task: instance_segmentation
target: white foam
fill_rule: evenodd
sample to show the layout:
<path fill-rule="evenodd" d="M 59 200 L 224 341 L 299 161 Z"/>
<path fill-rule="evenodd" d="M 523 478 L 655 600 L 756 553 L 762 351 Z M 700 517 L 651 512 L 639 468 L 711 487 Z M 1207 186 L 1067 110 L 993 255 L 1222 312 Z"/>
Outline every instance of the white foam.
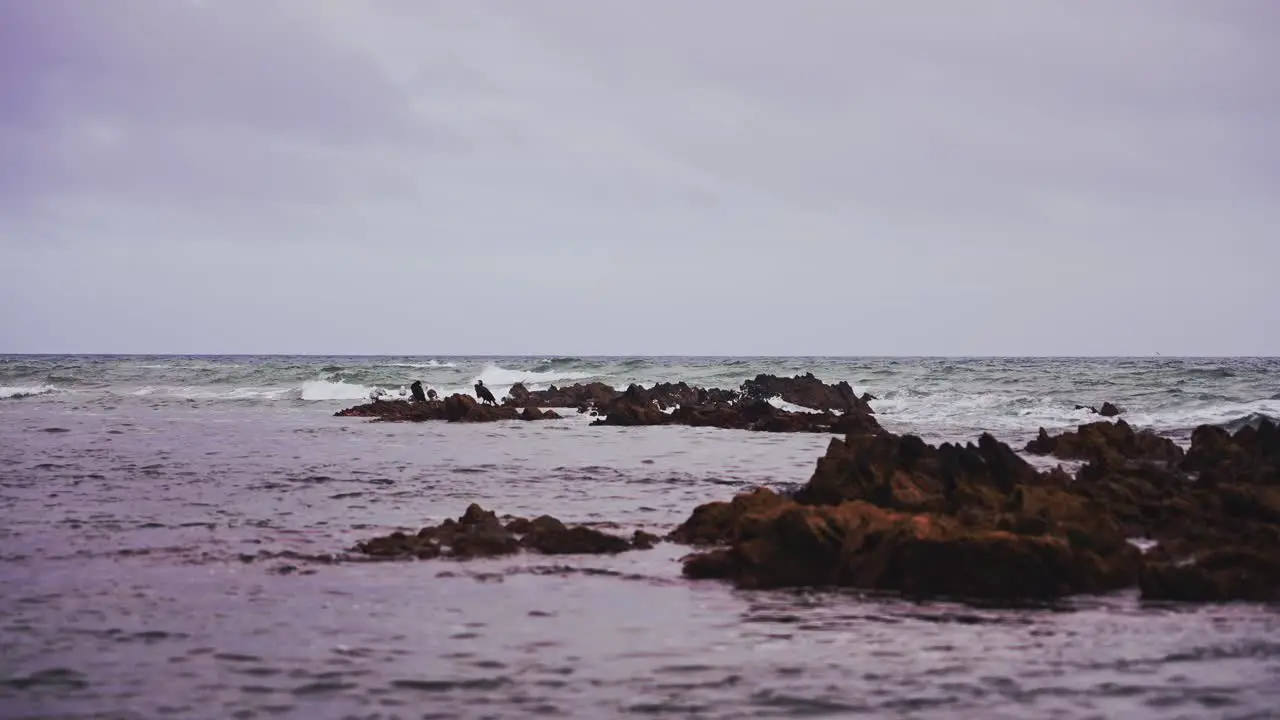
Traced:
<path fill-rule="evenodd" d="M 789 412 L 804 413 L 821 413 L 821 411 L 787 402 L 783 400 L 780 396 L 774 396 L 767 399 L 767 402 L 778 409 Z"/>
<path fill-rule="evenodd" d="M 0 386 L 0 399 L 16 399 L 60 392 L 60 389 L 54 386 L 45 384 L 46 385 L 26 386 Z"/>
<path fill-rule="evenodd" d="M 344 400 L 368 400 L 375 389 L 374 387 L 338 381 L 318 380 L 311 380 L 303 383 L 300 389 L 300 398 L 309 401 Z"/>
<path fill-rule="evenodd" d="M 480 373 L 472 382 L 482 380 L 486 386 L 493 388 L 496 396 L 498 388 L 508 389 L 517 382 L 525 385 L 527 389 L 545 389 L 542 387 L 558 381 L 571 381 L 587 379 L 595 376 L 591 373 L 553 370 L 540 372 L 525 370 L 516 370 L 504 368 L 495 364 L 489 363 L 482 369 Z"/>
<path fill-rule="evenodd" d="M 1174 408 L 1146 413 L 1132 412 L 1121 416 L 1130 424 L 1139 427 L 1175 428 L 1189 428 L 1204 424 L 1220 425 L 1236 421 L 1241 418 L 1256 414 L 1272 417 L 1280 417 L 1280 400 L 1268 399 L 1245 403 L 1226 403 L 1216 402 L 1206 407 L 1188 407 Z"/>
<path fill-rule="evenodd" d="M 251 400 L 255 399 L 276 400 L 287 397 L 291 391 L 291 388 L 269 387 L 245 387 L 228 389 L 208 386 L 144 386 L 127 393 L 132 396 L 141 397 L 155 396 L 194 400 Z"/>
<path fill-rule="evenodd" d="M 457 368 L 456 363 L 448 362 L 443 362 L 434 359 L 421 363 L 390 363 L 389 367 L 399 367 L 420 369 L 441 368 Z"/>
<path fill-rule="evenodd" d="M 1134 538 L 1127 538 L 1127 541 L 1132 545 L 1139 549 L 1140 552 L 1144 554 L 1148 552 L 1157 546 L 1159 542 L 1144 538 Z"/>

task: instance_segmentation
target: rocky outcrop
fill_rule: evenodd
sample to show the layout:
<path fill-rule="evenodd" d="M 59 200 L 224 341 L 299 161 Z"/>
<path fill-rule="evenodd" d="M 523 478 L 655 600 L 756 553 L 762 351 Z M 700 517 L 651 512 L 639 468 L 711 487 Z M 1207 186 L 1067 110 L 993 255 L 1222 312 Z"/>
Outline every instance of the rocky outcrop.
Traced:
<path fill-rule="evenodd" d="M 1029 442 L 1025 447 L 1026 452 L 1038 455 L 1052 455 L 1061 459 L 1086 460 L 1118 464 L 1124 460 L 1150 461 L 1176 464 L 1182 460 L 1184 453 L 1181 447 L 1168 438 L 1161 437 L 1148 430 L 1135 432 L 1130 425 L 1122 420 L 1114 422 L 1102 421 L 1082 425 L 1075 431 L 1068 431 L 1052 437 L 1041 427 L 1037 438 Z"/>
<path fill-rule="evenodd" d="M 1008 600 L 1048 598 L 1137 586 L 1146 598 L 1195 601 L 1280 599 L 1280 485 L 1275 480 L 1277 431 L 1266 423 L 1229 434 L 1219 428 L 1199 427 L 1185 456 L 1165 439 L 1134 431 L 1122 423 L 1100 423 L 1057 437 L 1068 454 L 1090 459 L 1073 477 L 1059 469 L 1041 473 L 988 434 L 973 444 L 932 446 L 913 436 L 880 431 L 833 439 L 808 483 L 789 497 L 763 489 L 699 507 L 669 538 L 705 549 L 684 559 L 688 577 L 728 579 L 743 587 L 846 586 L 924 596 L 937 595 Z M 1154 540 L 1155 547 L 1143 555 L 1127 540 L 1130 536 Z"/>
<path fill-rule="evenodd" d="M 425 559 L 442 557 L 462 560 L 515 554 L 523 549 L 550 555 L 579 554 L 610 554 L 652 547 L 656 537 L 638 530 L 630 540 L 583 526 L 568 526 L 556 518 L 544 515 L 534 519 L 514 518 L 504 524 L 494 513 L 472 503 L 458 520 L 449 519 L 438 525 L 425 527 L 413 535 L 397 532 L 358 543 L 351 551 L 378 558 Z"/>
<path fill-rule="evenodd" d="M 1019 485 L 1041 483 L 1041 475 L 1010 448 L 987 434 L 981 436 L 977 445 L 960 446 L 947 443 L 935 448 L 914 435 L 899 436 L 884 430 L 874 434 L 850 435 L 843 440 L 833 439 L 808 483 L 796 495 L 796 500 L 805 504 L 836 504 L 848 500 L 865 500 L 886 508 L 902 510 L 952 512 L 978 507 L 988 510 L 995 508 Z"/>
<path fill-rule="evenodd" d="M 1108 401 L 1103 403 L 1101 409 L 1093 406 L 1079 405 L 1074 406 L 1076 410 L 1088 410 L 1093 413 L 1105 417 L 1116 417 L 1122 414 L 1122 410 L 1115 405 Z"/>
<path fill-rule="evenodd" d="M 654 403 L 627 402 L 620 398 L 609 406 L 605 416 L 591 425 L 619 426 L 679 425 L 768 432 L 803 432 L 859 434 L 878 431 L 880 427 L 873 416 L 859 413 L 834 414 L 829 412 L 813 413 L 784 411 L 765 401 L 742 401 L 730 404 L 684 405 L 667 414 Z"/>
<path fill-rule="evenodd" d="M 855 394 L 851 386 L 845 380 L 830 386 L 810 373 L 784 378 L 769 374 L 761 374 L 741 385 L 741 393 L 744 398 L 763 400 L 778 396 L 785 402 L 817 411 L 852 412 L 867 414 L 874 413 L 868 402 Z"/>
<path fill-rule="evenodd" d="M 1123 544 L 1105 555 L 1063 536 L 968 528 L 954 518 L 939 515 L 895 512 L 861 501 L 849 501 L 836 506 L 808 506 L 786 501 L 740 517 L 731 546 L 686 558 L 684 574 L 692 578 L 724 578 L 749 589 L 806 586 L 836 586 L 895 591 L 912 596 L 947 596 L 1006 600 L 1051 599 L 1078 592 L 1101 592 L 1130 584 L 1140 570 L 1138 550 Z"/>
<path fill-rule="evenodd" d="M 619 395 L 618 391 L 611 386 L 600 382 L 593 382 L 584 384 L 578 383 L 562 388 L 553 385 L 545 390 L 533 391 L 527 390 L 523 384 L 517 383 L 509 389 L 503 405 L 522 408 L 527 407 L 552 408 L 577 408 L 587 406 L 600 407 Z"/>
<path fill-rule="evenodd" d="M 336 417 L 350 417 L 373 418 L 380 421 L 397 422 L 417 422 L 435 420 L 442 420 L 450 422 L 490 422 L 508 420 L 530 420 L 553 419 L 561 417 L 551 411 L 543 412 L 535 408 L 527 408 L 522 412 L 514 406 L 500 406 L 482 405 L 469 395 L 455 394 L 440 400 L 412 403 L 404 400 L 376 401 L 335 412 Z"/>
<path fill-rule="evenodd" d="M 1140 579 L 1140 586 L 1143 599 L 1194 602 L 1222 602 L 1239 600 L 1261 602 L 1280 601 L 1280 549 L 1273 546 L 1269 552 L 1248 548 L 1233 548 L 1213 551 L 1179 562 L 1153 562 L 1144 567 Z"/>
<path fill-rule="evenodd" d="M 1280 428 L 1269 419 L 1262 419 L 1256 427 L 1247 425 L 1230 435 L 1225 429 L 1214 426 L 1201 426 L 1193 432 L 1191 446 L 1181 465 L 1184 470 L 1195 473 L 1204 483 L 1242 483 L 1252 485 L 1280 485 Z"/>

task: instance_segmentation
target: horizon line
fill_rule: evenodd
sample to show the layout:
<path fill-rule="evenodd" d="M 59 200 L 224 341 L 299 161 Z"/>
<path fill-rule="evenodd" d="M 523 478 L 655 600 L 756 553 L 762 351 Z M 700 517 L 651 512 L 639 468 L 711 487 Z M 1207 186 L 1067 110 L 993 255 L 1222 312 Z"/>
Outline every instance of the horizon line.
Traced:
<path fill-rule="evenodd" d="M 269 358 L 451 358 L 455 359 L 476 358 L 544 358 L 609 359 L 614 358 L 635 359 L 639 358 L 668 359 L 688 358 L 693 359 L 1154 359 L 1276 359 L 1280 356 L 1227 354 L 1169 355 L 1155 353 L 1142 355 L 1090 354 L 1063 355 L 1059 354 L 673 354 L 584 354 L 562 353 L 292 353 L 282 352 L 258 353 L 246 352 L 0 352 L 0 357 L 90 357 L 113 358 L 138 357 L 167 358 L 244 358 L 248 357 Z"/>

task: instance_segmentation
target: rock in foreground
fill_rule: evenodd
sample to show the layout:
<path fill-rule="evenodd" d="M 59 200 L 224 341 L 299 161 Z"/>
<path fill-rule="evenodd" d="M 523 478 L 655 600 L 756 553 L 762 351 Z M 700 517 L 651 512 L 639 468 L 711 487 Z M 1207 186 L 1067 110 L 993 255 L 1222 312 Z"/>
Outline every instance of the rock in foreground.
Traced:
<path fill-rule="evenodd" d="M 630 540 L 583 526 L 567 526 L 558 519 L 545 515 L 534 519 L 514 518 L 504 525 L 495 513 L 472 503 L 458 520 L 449 519 L 436 526 L 425 527 L 414 536 L 399 532 L 358 543 L 352 550 L 365 555 L 382 558 L 412 558 L 427 559 L 441 557 L 464 559 L 510 555 L 525 549 L 551 555 L 574 554 L 609 554 L 652 547 L 654 537 L 638 530 Z"/>
<path fill-rule="evenodd" d="M 1268 423 L 1229 435 L 1219 429 L 1198 429 L 1182 466 L 1172 462 L 1182 454 L 1168 451 L 1167 440 L 1104 424 L 1112 429 L 1081 427 L 1071 440 L 1090 461 L 1073 478 L 1060 469 L 1040 472 L 988 434 L 976 444 L 931 446 L 917 437 L 880 431 L 833 440 L 810 481 L 791 498 L 762 490 L 696 508 L 690 518 L 669 536 L 675 541 L 716 548 L 685 558 L 686 576 L 728 579 L 743 587 L 833 586 L 1000 600 L 1041 599 L 1140 586 L 1144 597 L 1193 601 L 1280 599 L 1280 485 L 1274 484 L 1280 434 Z M 1157 547 L 1144 556 L 1125 537 L 1155 539 Z"/>

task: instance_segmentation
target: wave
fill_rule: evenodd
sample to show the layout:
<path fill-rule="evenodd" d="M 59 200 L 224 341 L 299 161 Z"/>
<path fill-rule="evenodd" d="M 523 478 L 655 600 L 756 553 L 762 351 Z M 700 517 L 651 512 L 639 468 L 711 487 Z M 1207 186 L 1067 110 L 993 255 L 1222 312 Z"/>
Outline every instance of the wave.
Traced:
<path fill-rule="evenodd" d="M 1234 433 L 1246 427 L 1258 428 L 1262 422 L 1280 423 L 1280 419 L 1275 416 L 1262 413 L 1254 412 L 1223 423 L 1220 425 L 1229 432 Z"/>
<path fill-rule="evenodd" d="M 144 386 L 125 393 L 137 397 L 151 397 L 155 396 L 188 400 L 278 400 L 288 397 L 291 388 L 267 387 L 245 387 L 229 388 L 186 386 L 175 387 L 163 386 Z"/>
<path fill-rule="evenodd" d="M 0 399 L 18 399 L 48 394 L 60 392 L 60 389 L 52 385 L 46 385 L 22 386 L 0 386 Z"/>
<path fill-rule="evenodd" d="M 544 371 L 534 370 L 518 370 L 505 368 L 489 362 L 473 380 L 482 380 L 486 386 L 494 388 L 508 388 L 517 383 L 521 383 L 530 389 L 542 389 L 538 386 L 550 384 L 557 381 L 577 381 L 598 377 L 594 373 L 578 371 L 566 371 L 553 369 Z"/>
<path fill-rule="evenodd" d="M 306 401 L 349 400 L 368 400 L 373 392 L 380 388 L 341 381 L 319 380 L 311 380 L 303 383 L 299 389 L 299 397 Z M 399 392 L 391 391 L 391 395 L 403 394 L 407 395 L 407 390 L 402 387 Z"/>
<path fill-rule="evenodd" d="M 433 359 L 425 362 L 419 363 L 404 362 L 392 363 L 387 364 L 388 367 L 396 367 L 420 369 L 445 368 L 456 368 L 458 364 L 451 362 L 443 362 Z"/>

